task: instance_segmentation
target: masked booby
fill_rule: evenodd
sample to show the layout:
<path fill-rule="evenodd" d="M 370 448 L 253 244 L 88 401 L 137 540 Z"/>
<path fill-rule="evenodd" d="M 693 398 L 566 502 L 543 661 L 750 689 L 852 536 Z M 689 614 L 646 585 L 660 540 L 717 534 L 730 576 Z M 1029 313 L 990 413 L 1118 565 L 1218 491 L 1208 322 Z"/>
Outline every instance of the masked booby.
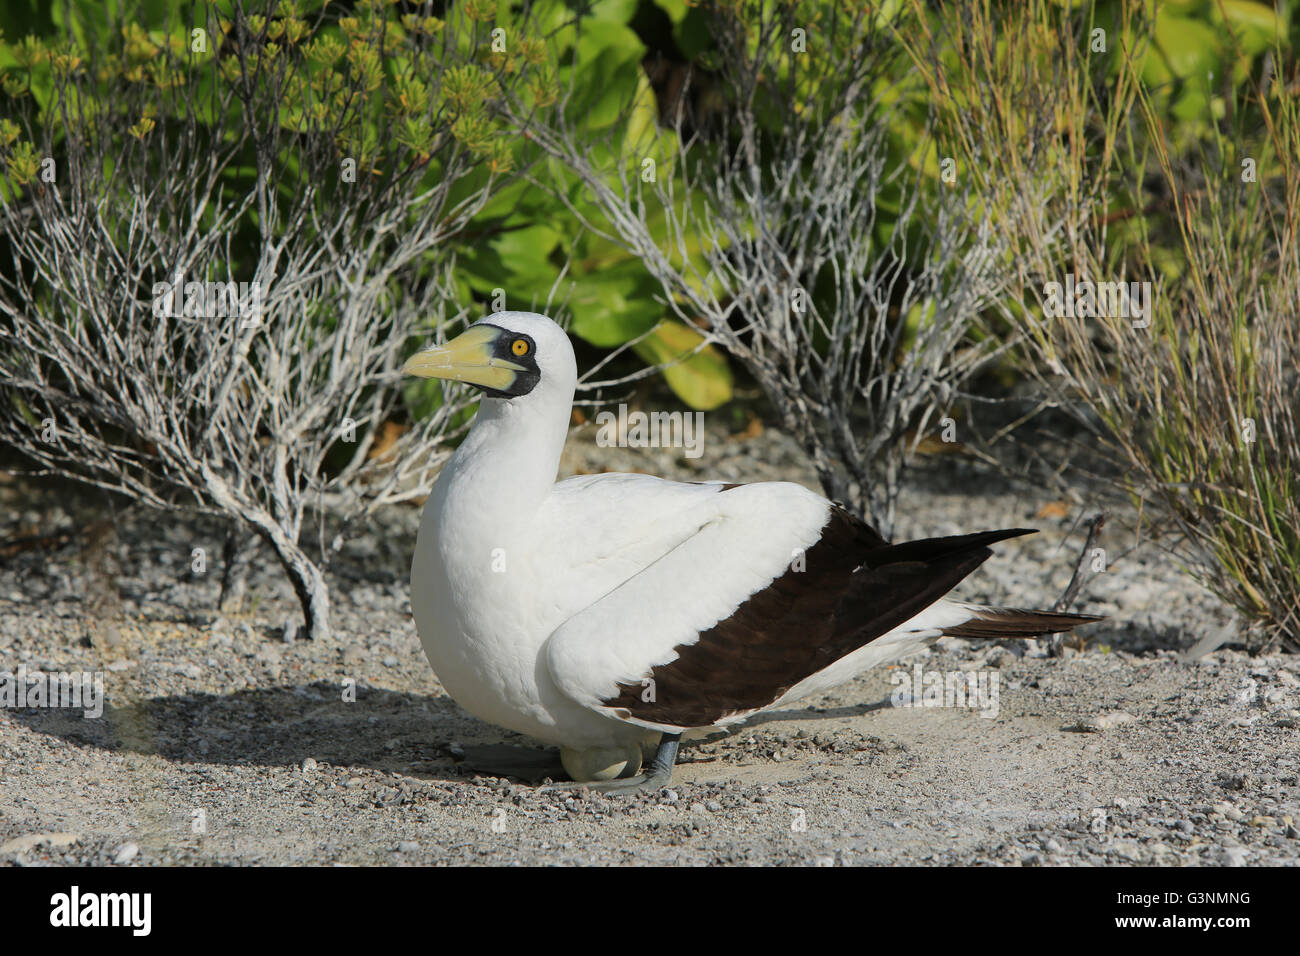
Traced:
<path fill-rule="evenodd" d="M 604 474 L 556 480 L 577 381 L 575 354 L 564 330 L 542 314 L 499 311 L 450 341 L 418 351 L 405 364 L 404 373 L 466 382 L 484 393 L 472 428 L 440 474 L 424 507 L 411 572 L 413 615 L 429 662 L 448 693 L 473 716 L 559 747 L 563 766 L 574 780 L 611 790 L 664 786 L 670 781 L 679 738 L 684 731 L 725 727 L 761 711 L 822 691 L 877 665 L 898 660 L 945 635 L 999 639 L 1057 633 L 1098 617 L 978 606 L 947 601 L 943 596 L 991 555 L 989 545 L 1030 531 L 999 530 L 890 545 L 865 522 L 797 483 L 682 483 L 639 474 Z M 656 753 L 643 774 L 642 753 Z"/>

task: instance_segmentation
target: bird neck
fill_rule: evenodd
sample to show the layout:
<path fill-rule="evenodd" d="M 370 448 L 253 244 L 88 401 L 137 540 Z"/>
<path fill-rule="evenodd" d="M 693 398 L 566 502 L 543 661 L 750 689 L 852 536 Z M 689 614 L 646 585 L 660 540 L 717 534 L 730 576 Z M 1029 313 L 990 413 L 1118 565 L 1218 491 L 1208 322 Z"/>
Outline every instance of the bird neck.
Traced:
<path fill-rule="evenodd" d="M 490 506 L 497 516 L 523 518 L 540 506 L 555 482 L 567 434 L 572 397 L 535 395 L 523 400 L 485 398 L 481 403 L 472 429 L 447 466 L 448 495 Z"/>

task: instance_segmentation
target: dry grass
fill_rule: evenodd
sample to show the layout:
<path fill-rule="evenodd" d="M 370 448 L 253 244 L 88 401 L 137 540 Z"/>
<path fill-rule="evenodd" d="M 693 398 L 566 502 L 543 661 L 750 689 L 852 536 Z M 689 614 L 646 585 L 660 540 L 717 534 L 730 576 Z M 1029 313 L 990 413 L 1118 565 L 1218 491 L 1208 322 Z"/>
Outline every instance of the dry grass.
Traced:
<path fill-rule="evenodd" d="M 995 15 L 987 4 L 949 12 L 947 34 L 910 49 L 946 121 L 947 143 L 969 178 L 972 202 L 997 210 L 1006 230 L 1019 237 L 1022 250 L 1012 261 L 1034 263 L 1017 278 L 1021 296 L 1002 316 L 1027 339 L 1026 367 L 1084 421 L 1100 422 L 1100 439 L 1125 467 L 1124 485 L 1151 518 L 1170 518 L 1180 533 L 1162 539 L 1191 574 L 1244 615 L 1254 646 L 1300 648 L 1300 366 L 1300 257 L 1297 240 L 1300 205 L 1300 114 L 1294 94 L 1296 63 L 1275 50 L 1273 64 L 1229 94 L 1225 117 L 1189 146 L 1176 149 L 1158 91 L 1143 87 L 1134 62 L 1141 50 L 1125 46 L 1120 37 L 1146 36 L 1138 7 L 1122 13 L 1131 30 L 1110 29 L 1112 47 L 1105 56 L 1090 52 L 1088 7 L 1067 19 L 1052 5 L 1034 4 Z M 1147 323 L 1122 314 L 1047 317 L 1049 282 L 1064 283 L 1067 274 L 1102 281 L 1151 282 L 1151 308 Z M 1254 159 L 1257 182 L 1243 176 L 1242 160 Z M 944 43 L 961 53 L 941 61 L 934 51 Z M 1033 202 L 1046 184 L 1053 201 Z M 1020 37 L 1013 46 L 997 38 Z"/>

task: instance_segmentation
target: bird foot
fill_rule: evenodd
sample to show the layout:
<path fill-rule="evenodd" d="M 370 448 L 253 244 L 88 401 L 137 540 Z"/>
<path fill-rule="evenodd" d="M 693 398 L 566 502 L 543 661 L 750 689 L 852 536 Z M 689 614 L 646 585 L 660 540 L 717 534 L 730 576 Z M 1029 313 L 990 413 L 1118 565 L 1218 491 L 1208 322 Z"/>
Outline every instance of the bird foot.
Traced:
<path fill-rule="evenodd" d="M 606 794 L 625 794 L 657 791 L 671 784 L 679 743 L 679 734 L 665 734 L 654 759 L 643 772 L 630 777 L 607 780 L 562 782 L 549 784 L 540 788 L 542 792 L 583 789 Z"/>
<path fill-rule="evenodd" d="M 671 768 L 661 772 L 641 773 L 629 778 L 622 778 L 600 781 L 572 781 L 548 784 L 539 788 L 540 792 L 561 791 L 569 791 L 583 789 L 606 794 L 625 794 L 643 792 L 654 792 L 670 785 L 672 777 Z"/>

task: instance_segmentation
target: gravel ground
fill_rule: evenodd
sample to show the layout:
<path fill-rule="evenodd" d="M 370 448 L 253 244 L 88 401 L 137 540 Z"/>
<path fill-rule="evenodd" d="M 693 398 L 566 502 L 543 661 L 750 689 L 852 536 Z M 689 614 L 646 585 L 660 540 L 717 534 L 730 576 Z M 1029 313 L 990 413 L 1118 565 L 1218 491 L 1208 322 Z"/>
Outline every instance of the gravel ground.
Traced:
<path fill-rule="evenodd" d="M 336 633 L 327 643 L 283 640 L 297 605 L 267 551 L 248 557 L 248 590 L 239 612 L 217 613 L 219 561 L 194 574 L 192 548 L 219 555 L 222 539 L 216 525 L 131 512 L 99 552 L 74 537 L 0 557 L 0 670 L 101 671 L 107 702 L 98 720 L 62 709 L 0 709 L 0 864 L 21 865 L 564 863 L 788 864 L 1205 865 L 1295 864 L 1300 855 L 1299 661 L 1287 655 L 1251 657 L 1228 645 L 1189 662 L 1185 652 L 1203 639 L 1234 634 L 1231 612 L 1180 574 L 1172 560 L 1149 543 L 1136 544 L 1121 511 L 1103 533 L 1109 566 L 1089 579 L 1077 608 L 1110 617 L 1087 630 L 1087 644 L 1054 659 L 1024 642 L 985 644 L 949 639 L 897 669 L 870 673 L 800 707 L 763 715 L 728 736 L 685 746 L 672 789 L 634 797 L 542 792 L 518 781 L 474 776 L 455 759 L 464 744 L 529 741 L 473 720 L 445 695 L 423 656 L 410 615 L 407 576 L 419 512 L 398 508 L 344 543 L 331 568 Z M 1009 542 L 957 592 L 967 600 L 1048 606 L 1069 581 L 1084 536 L 1076 524 L 1090 493 L 1061 504 L 958 455 L 925 458 L 903 500 L 898 538 L 1028 524 L 1043 533 Z M 706 455 L 691 462 L 671 452 L 597 448 L 590 427 L 571 437 L 565 471 L 634 470 L 681 477 L 816 482 L 796 446 L 776 430 L 753 428 L 738 437 L 711 430 Z M 104 515 L 102 498 L 10 480 L 0 483 L 0 539 L 81 526 Z M 969 707 L 892 706 L 891 697 L 917 661 L 926 672 L 974 671 L 1000 688 L 995 717 Z M 355 702 L 341 699 L 348 680 L 356 682 Z"/>

